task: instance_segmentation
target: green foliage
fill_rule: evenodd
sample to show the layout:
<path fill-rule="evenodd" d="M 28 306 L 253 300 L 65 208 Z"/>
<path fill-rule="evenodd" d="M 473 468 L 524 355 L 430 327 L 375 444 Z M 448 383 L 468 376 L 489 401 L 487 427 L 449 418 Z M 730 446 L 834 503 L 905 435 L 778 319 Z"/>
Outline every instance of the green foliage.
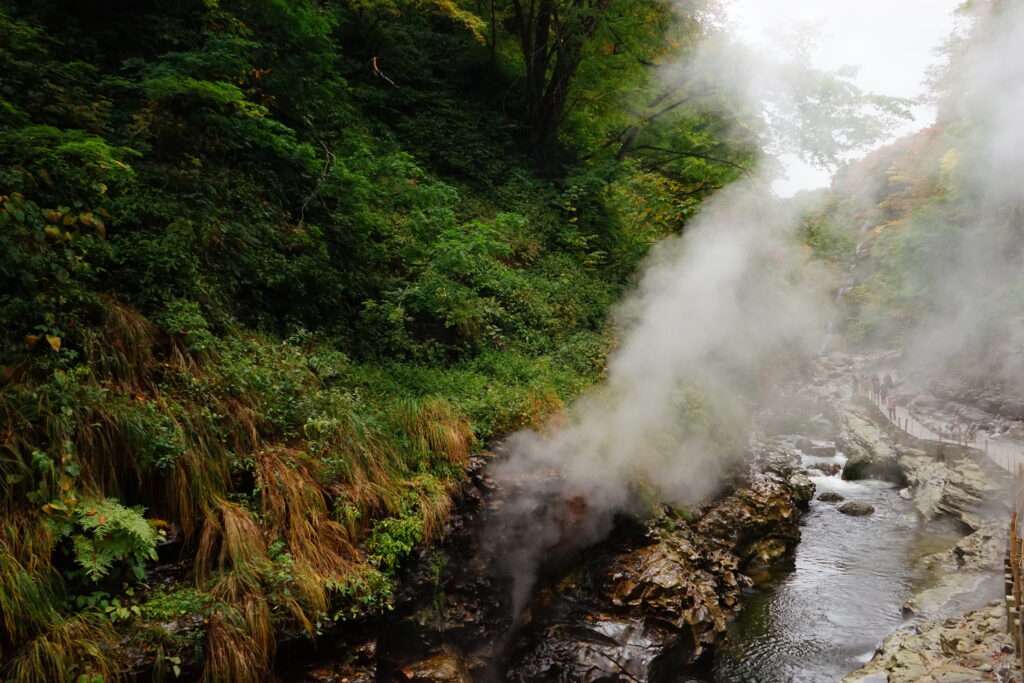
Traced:
<path fill-rule="evenodd" d="M 413 549 L 417 544 L 424 540 L 423 520 L 415 506 L 406 504 L 403 508 L 401 516 L 383 519 L 376 522 L 366 542 L 367 547 L 377 566 L 387 575 L 393 575 L 400 563 Z"/>
<path fill-rule="evenodd" d="M 149 620 L 161 622 L 172 621 L 181 617 L 198 614 L 207 614 L 213 602 L 213 598 L 208 594 L 192 588 L 170 588 L 161 586 L 152 591 L 139 606 L 142 617 Z"/>
<path fill-rule="evenodd" d="M 566 115 L 547 127 L 551 155 L 538 154 L 532 95 L 522 88 L 523 55 L 504 21 L 513 5 L 498 1 L 494 18 L 450 0 L 215 1 L 62 8 L 50 3 L 14 3 L 0 12 L 0 432 L 8 434 L 0 449 L 0 591 L 1 645 L 21 653 L 3 676 L 116 675 L 114 646 L 81 646 L 83 639 L 112 644 L 111 620 L 147 625 L 162 668 L 173 674 L 185 650 L 210 657 L 209 675 L 226 679 L 268 669 L 276 628 L 298 627 L 313 636 L 328 615 L 344 620 L 387 610 L 398 570 L 413 548 L 439 538 L 470 448 L 544 419 L 601 376 L 613 340 L 604 320 L 651 242 L 682 230 L 704 195 L 740 174 L 733 166 L 691 156 L 664 166 L 616 157 L 608 139 L 631 121 L 619 104 L 649 87 L 647 65 L 677 39 L 692 48 L 704 31 L 699 16 L 674 24 L 667 2 L 612 2 L 581 42 Z M 131 580 L 143 578 L 165 527 L 178 531 L 198 583 L 134 596 Z M 648 140 L 672 140 L 737 163 L 749 152 L 726 141 L 714 116 L 690 112 Z M 209 624 L 184 643 L 151 628 L 186 614 L 208 615 Z M 569 29 L 590 21 L 573 3 L 560 3 Z"/>
<path fill-rule="evenodd" d="M 798 235 L 800 242 L 810 248 L 815 258 L 835 264 L 842 264 L 848 262 L 851 258 L 856 245 L 853 239 L 826 219 L 809 218 L 804 221 L 799 230 Z"/>
<path fill-rule="evenodd" d="M 124 565 L 135 578 L 140 580 L 146 577 L 146 562 L 157 559 L 156 546 L 162 535 L 143 517 L 144 507 L 127 508 L 110 498 L 101 500 L 83 499 L 70 524 L 63 533 L 70 536 L 75 561 L 82 569 L 88 579 L 95 582 L 109 574 L 118 565 Z"/>

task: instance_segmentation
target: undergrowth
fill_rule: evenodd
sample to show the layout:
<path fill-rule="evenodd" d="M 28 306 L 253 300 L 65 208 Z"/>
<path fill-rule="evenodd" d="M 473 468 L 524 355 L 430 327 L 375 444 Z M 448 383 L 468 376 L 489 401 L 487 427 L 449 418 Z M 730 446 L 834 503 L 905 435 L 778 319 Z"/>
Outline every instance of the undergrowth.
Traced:
<path fill-rule="evenodd" d="M 453 3 L 389 3 L 375 19 L 369 3 L 212 0 L 204 2 L 87 4 L 13 1 L 0 3 L 0 617 L 0 679 L 25 681 L 108 680 L 124 675 L 120 629 L 160 676 L 199 661 L 206 681 L 257 680 L 269 669 L 280 629 L 300 629 L 313 638 L 331 623 L 387 610 L 397 570 L 414 546 L 440 540 L 469 455 L 495 437 L 541 422 L 601 375 L 611 342 L 604 320 L 646 247 L 693 213 L 703 191 L 735 176 L 696 165 L 684 212 L 655 208 L 673 202 L 665 183 L 638 183 L 597 165 L 558 179 L 539 176 L 522 149 L 518 124 L 493 103 L 505 74 L 466 26 L 437 14 Z M 354 55 L 383 48 L 373 37 L 385 29 L 409 38 L 388 48 L 406 86 L 398 93 Z M 178 578 L 170 588 L 151 578 L 154 562 L 179 566 Z"/>

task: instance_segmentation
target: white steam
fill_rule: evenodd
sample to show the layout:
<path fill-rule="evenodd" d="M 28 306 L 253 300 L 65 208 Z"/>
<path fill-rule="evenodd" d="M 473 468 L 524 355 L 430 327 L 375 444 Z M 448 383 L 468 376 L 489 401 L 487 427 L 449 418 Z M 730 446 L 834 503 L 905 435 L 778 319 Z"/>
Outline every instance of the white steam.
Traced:
<path fill-rule="evenodd" d="M 576 549 L 605 535 L 615 513 L 631 509 L 647 491 L 666 501 L 692 503 L 715 492 L 726 466 L 743 457 L 753 414 L 771 402 L 780 383 L 794 372 L 801 372 L 822 342 L 832 313 L 832 279 L 808 260 L 808 254 L 795 240 L 799 206 L 773 197 L 763 181 L 752 176 L 717 195 L 679 238 L 666 240 L 651 253 L 637 288 L 620 307 L 616 318 L 623 342 L 609 360 L 607 382 L 570 408 L 567 424 L 552 433 L 528 431 L 511 436 L 502 447 L 505 457 L 492 473 L 508 496 L 494 529 L 496 557 L 514 579 L 514 609 L 523 608 L 538 567 L 559 549 Z M 808 69 L 799 49 L 791 58 L 776 62 L 723 38 L 710 40 L 685 62 L 665 67 L 652 100 L 657 115 L 679 103 L 677 115 L 712 110 L 728 122 L 739 139 L 768 148 L 799 148 L 805 156 L 823 163 L 874 138 L 899 103 L 863 97 L 848 81 Z"/>
<path fill-rule="evenodd" d="M 682 237 L 664 242 L 653 252 L 639 286 L 618 312 L 625 340 L 609 360 L 607 384 L 574 405 L 567 425 L 552 434 L 529 431 L 512 436 L 504 446 L 508 456 L 493 473 L 505 487 L 521 484 L 517 499 L 505 510 L 506 538 L 515 540 L 503 560 L 515 580 L 515 608 L 521 608 L 540 558 L 558 544 L 575 547 L 598 540 L 607 530 L 614 513 L 630 508 L 637 486 L 654 490 L 660 499 L 681 503 L 693 502 L 713 493 L 725 466 L 743 453 L 753 411 L 763 406 L 779 376 L 795 367 L 820 344 L 829 308 L 826 290 L 792 237 L 793 216 L 747 182 L 719 195 Z M 578 503 L 577 515 L 561 507 L 567 500 Z"/>
<path fill-rule="evenodd" d="M 996 14 L 981 18 L 963 53 L 955 59 L 946 97 L 946 135 L 952 147 L 943 159 L 943 181 L 950 200 L 939 215 L 926 213 L 917 219 L 917 229 L 930 235 L 929 248 L 907 277 L 906 286 L 932 290 L 933 306 L 908 336 L 905 356 L 918 369 L 1000 382 L 1017 391 L 1024 390 L 1024 244 L 1024 62 L 1019 57 L 1024 38 L 1024 4 L 1019 2 L 990 4 Z"/>

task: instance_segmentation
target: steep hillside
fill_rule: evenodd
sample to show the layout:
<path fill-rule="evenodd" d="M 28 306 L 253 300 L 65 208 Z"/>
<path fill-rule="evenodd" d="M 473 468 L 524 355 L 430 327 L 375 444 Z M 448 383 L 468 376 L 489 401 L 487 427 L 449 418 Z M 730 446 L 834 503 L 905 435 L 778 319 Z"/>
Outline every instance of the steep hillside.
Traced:
<path fill-rule="evenodd" d="M 510 5 L 484 19 L 443 1 L 168 0 L 154 3 L 49 1 L 0 3 L 0 502 L 0 677 L 16 680 L 104 680 L 125 672 L 119 643 L 145 655 L 134 665 L 169 672 L 198 657 L 208 680 L 254 679 L 263 674 L 283 629 L 314 637 L 324 624 L 386 609 L 396 568 L 413 547 L 440 536 L 469 452 L 497 436 L 544 419 L 600 375 L 612 339 L 604 321 L 633 269 L 654 239 L 681 229 L 704 197 L 739 175 L 751 151 L 707 113 L 678 109 L 670 132 L 642 131 L 687 145 L 682 153 L 655 163 L 631 156 L 622 139 L 637 140 L 616 109 L 624 84 L 643 84 L 650 60 L 701 39 L 700 2 L 689 20 L 675 23 L 669 3 L 601 3 L 598 16 L 568 16 L 580 30 L 551 48 L 574 67 L 539 68 L 554 101 L 525 87 L 521 21 Z M 184 614 L 199 628 L 168 629 Z"/>
<path fill-rule="evenodd" d="M 989 383 L 1024 392 L 1021 372 L 1024 367 L 1024 268 L 1024 198 L 1019 181 L 1022 164 L 1019 125 L 1021 87 L 1016 65 L 1006 65 L 999 51 L 1013 44 L 1012 28 L 1022 12 L 1017 2 L 966 3 L 962 10 L 970 20 L 947 46 L 947 64 L 936 72 L 931 93 L 938 103 L 939 117 L 936 125 L 898 141 L 853 164 L 838 175 L 815 223 L 845 233 L 857 247 L 846 251 L 851 277 L 843 292 L 848 336 L 853 344 L 869 347 L 903 348 L 905 365 L 934 377 L 958 378 L 978 388 Z"/>

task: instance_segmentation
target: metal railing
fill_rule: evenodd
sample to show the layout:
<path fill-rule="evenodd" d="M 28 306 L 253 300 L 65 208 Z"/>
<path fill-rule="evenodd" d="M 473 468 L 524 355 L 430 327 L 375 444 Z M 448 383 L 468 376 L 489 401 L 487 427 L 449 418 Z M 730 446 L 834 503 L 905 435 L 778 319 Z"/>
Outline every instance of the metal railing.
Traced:
<path fill-rule="evenodd" d="M 1024 663 L 1024 623 L 1022 623 L 1022 579 L 1022 557 L 1024 557 L 1024 542 L 1020 537 L 1021 530 L 1019 525 L 1024 498 L 1024 466 L 1018 466 L 1016 474 L 1014 505 L 1007 541 L 1007 548 L 1004 571 L 1004 590 L 1007 613 L 1007 629 L 1013 641 L 1020 662 Z"/>

